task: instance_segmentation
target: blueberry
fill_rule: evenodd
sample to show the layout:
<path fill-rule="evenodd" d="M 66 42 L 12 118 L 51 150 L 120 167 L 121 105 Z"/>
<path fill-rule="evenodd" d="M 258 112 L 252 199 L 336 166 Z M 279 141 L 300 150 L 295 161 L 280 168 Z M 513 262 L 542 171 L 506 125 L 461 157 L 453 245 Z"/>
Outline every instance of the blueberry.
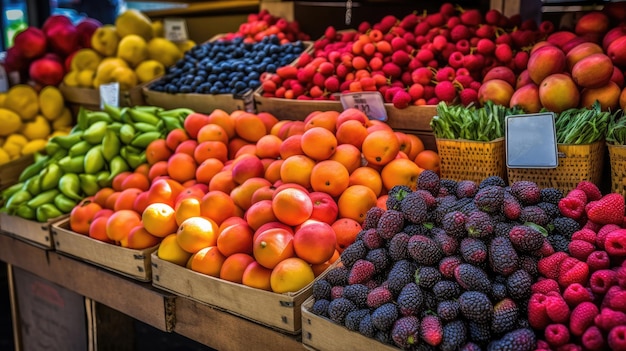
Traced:
<path fill-rule="evenodd" d="M 184 85 L 182 86 L 181 86 L 179 90 L 180 90 L 181 93 L 189 93 L 193 90 L 192 89 L 190 85 Z"/>
<path fill-rule="evenodd" d="M 167 93 L 171 93 L 172 94 L 177 93 L 178 90 L 176 86 L 172 85 L 168 85 L 166 88 Z"/>
<path fill-rule="evenodd" d="M 208 74 L 207 81 L 211 83 L 212 83 L 218 80 L 218 76 L 214 74 L 210 74 L 209 76 Z"/>
<path fill-rule="evenodd" d="M 266 71 L 271 73 L 275 73 L 277 68 L 275 64 L 268 64 L 266 68 Z"/>
<path fill-rule="evenodd" d="M 228 78 L 228 74 L 224 72 L 223 72 L 218 75 L 218 81 L 222 81 L 227 79 Z"/>
<path fill-rule="evenodd" d="M 248 87 L 252 88 L 250 89 L 255 89 L 259 87 L 261 84 L 259 80 L 255 80 L 253 79 L 248 82 Z"/>

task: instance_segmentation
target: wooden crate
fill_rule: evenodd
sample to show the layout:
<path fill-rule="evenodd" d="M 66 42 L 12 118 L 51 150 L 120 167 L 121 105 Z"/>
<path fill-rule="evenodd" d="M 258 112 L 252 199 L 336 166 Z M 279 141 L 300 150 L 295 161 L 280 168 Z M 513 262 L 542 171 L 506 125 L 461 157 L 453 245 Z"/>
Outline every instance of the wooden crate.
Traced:
<path fill-rule="evenodd" d="M 34 162 L 34 157 L 32 154 L 20 157 L 14 160 L 0 166 L 0 191 L 12 185 L 17 183 L 20 175 L 25 168 L 30 165 Z"/>
<path fill-rule="evenodd" d="M 230 113 L 236 110 L 254 111 L 254 101 L 251 94 L 243 97 L 237 97 L 232 94 L 200 94 L 196 93 L 176 94 L 172 94 L 150 90 L 147 84 L 143 89 L 143 93 L 146 104 L 148 105 L 161 107 L 168 110 L 178 108 L 187 108 L 200 113 L 210 114 L 214 110 L 218 108 Z"/>
<path fill-rule="evenodd" d="M 92 263 L 104 268 L 140 281 L 149 282 L 152 278 L 150 259 L 150 254 L 156 250 L 158 245 L 146 249 L 140 250 L 131 249 L 118 246 L 93 239 L 88 236 L 82 235 L 72 231 L 69 227 L 69 217 L 53 223 L 51 230 L 54 241 L 55 251 L 78 258 L 86 262 Z"/>
<path fill-rule="evenodd" d="M 46 222 L 39 222 L 22 218 L 22 217 L 10 215 L 0 211 L 0 230 L 1 230 L 15 237 L 45 249 L 54 249 L 54 243 L 51 236 L 51 228 L 52 224 L 65 216 L 50 220 Z"/>
<path fill-rule="evenodd" d="M 400 349 L 390 345 L 384 344 L 376 340 L 332 322 L 326 318 L 313 314 L 310 310 L 313 305 L 314 301 L 313 297 L 309 297 L 301 306 L 302 326 L 302 342 L 307 349 L 321 351 L 332 350 L 353 351 L 372 350 L 391 351 Z"/>
<path fill-rule="evenodd" d="M 157 253 L 153 252 L 151 257 L 152 267 L 152 284 L 156 287 L 226 311 L 230 313 L 256 322 L 285 333 L 298 334 L 301 329 L 301 305 L 312 294 L 312 283 L 295 293 L 280 294 L 250 287 L 206 275 L 158 258 Z"/>
<path fill-rule="evenodd" d="M 81 106 L 89 110 L 101 110 L 100 105 L 100 97 L 99 90 L 93 88 L 71 87 L 61 83 L 59 87 L 66 103 L 74 116 L 77 114 Z M 120 91 L 119 102 L 119 106 L 128 106 L 145 105 L 144 97 L 142 91 L 144 84 L 141 84 L 127 91 Z"/>

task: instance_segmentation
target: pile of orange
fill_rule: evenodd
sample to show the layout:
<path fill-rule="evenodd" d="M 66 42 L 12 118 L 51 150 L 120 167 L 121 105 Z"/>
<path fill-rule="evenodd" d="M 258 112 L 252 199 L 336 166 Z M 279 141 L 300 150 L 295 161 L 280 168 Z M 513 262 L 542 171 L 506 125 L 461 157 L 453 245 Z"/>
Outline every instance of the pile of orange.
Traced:
<path fill-rule="evenodd" d="M 146 163 L 133 171 L 118 174 L 110 188 L 104 188 L 92 197 L 103 211 L 92 223 L 93 231 L 86 233 L 94 238 L 131 248 L 140 249 L 159 244 L 158 257 L 201 273 L 253 287 L 281 293 L 300 290 L 336 260 L 343 249 L 353 242 L 369 209 L 375 206 L 384 207 L 387 191 L 397 184 L 415 187 L 417 178 L 423 169 L 439 170 L 439 157 L 434 151 L 426 150 L 418 136 L 392 130 L 385 122 L 370 120 L 358 109 L 313 112 L 301 120 L 279 120 L 269 113 L 227 112 L 217 109 L 210 114 L 192 113 L 186 118 L 183 129 L 172 130 L 165 139 L 156 140 L 146 147 Z"/>

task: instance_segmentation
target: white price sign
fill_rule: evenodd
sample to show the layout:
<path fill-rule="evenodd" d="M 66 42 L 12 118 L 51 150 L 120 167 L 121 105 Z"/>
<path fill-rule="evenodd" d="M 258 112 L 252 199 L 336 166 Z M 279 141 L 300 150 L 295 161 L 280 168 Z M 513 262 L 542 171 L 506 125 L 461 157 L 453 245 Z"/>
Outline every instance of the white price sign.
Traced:
<path fill-rule="evenodd" d="M 357 92 L 345 93 L 340 95 L 340 100 L 344 109 L 351 108 L 355 108 L 360 110 L 364 113 L 371 119 L 385 121 L 388 119 L 383 98 L 381 93 L 376 91 L 369 91 L 365 92 Z"/>
<path fill-rule="evenodd" d="M 103 84 L 99 86 L 100 101 L 100 108 L 104 108 L 104 104 L 115 107 L 119 107 L 120 86 L 118 82 L 113 82 L 115 83 Z"/>
<path fill-rule="evenodd" d="M 182 42 L 187 40 L 188 36 L 186 22 L 184 19 L 178 18 L 166 18 L 164 21 L 164 26 L 165 38 L 173 42 Z"/>

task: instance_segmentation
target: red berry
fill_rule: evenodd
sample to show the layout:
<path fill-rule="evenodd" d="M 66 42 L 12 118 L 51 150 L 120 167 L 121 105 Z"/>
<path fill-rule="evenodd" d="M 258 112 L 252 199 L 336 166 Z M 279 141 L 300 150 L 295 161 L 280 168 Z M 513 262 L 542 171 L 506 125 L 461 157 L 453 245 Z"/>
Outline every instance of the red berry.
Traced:
<path fill-rule="evenodd" d="M 494 54 L 499 61 L 503 63 L 508 63 L 512 60 L 513 56 L 513 53 L 510 46 L 505 44 L 497 44 L 496 47 Z"/>
<path fill-rule="evenodd" d="M 583 302 L 572 309 L 570 317 L 570 331 L 573 335 L 577 336 L 581 336 L 587 328 L 593 324 L 595 318 L 599 313 L 598 307 L 594 303 L 590 302 Z"/>
<path fill-rule="evenodd" d="M 608 343 L 609 347 L 613 350 L 622 350 L 620 351 L 626 350 L 626 325 L 620 325 L 622 326 L 617 326 L 612 329 L 609 333 L 608 338 Z"/>
<path fill-rule="evenodd" d="M 608 254 L 604 251 L 594 251 L 588 256 L 586 261 L 589 267 L 590 271 L 594 272 L 595 271 L 603 269 L 608 269 L 611 263 Z"/>
<path fill-rule="evenodd" d="M 407 92 L 403 90 L 398 90 L 394 95 L 392 99 L 393 106 L 399 109 L 402 109 L 407 108 L 411 101 L 411 97 L 408 92 Z"/>
<path fill-rule="evenodd" d="M 563 324 L 550 324 L 545 328 L 544 332 L 545 338 L 548 343 L 551 347 L 556 347 L 561 346 L 568 343 L 570 339 L 569 329 Z"/>
<path fill-rule="evenodd" d="M 581 338 L 582 345 L 589 351 L 602 351 L 605 347 L 605 342 L 603 334 L 601 330 L 596 326 L 590 326 L 583 334 Z"/>
<path fill-rule="evenodd" d="M 593 301 L 593 295 L 591 291 L 579 283 L 575 283 L 568 286 L 563 292 L 563 299 L 567 302 L 569 306 L 574 306 L 578 305 L 583 302 L 589 302 Z"/>

